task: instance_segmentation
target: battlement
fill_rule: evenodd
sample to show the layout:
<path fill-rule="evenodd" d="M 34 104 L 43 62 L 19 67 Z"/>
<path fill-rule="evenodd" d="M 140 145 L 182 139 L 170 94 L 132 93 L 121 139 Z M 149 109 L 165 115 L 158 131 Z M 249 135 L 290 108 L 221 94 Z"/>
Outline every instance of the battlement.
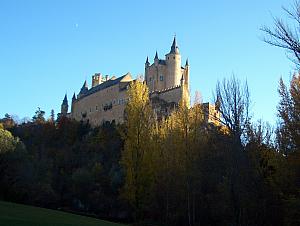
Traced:
<path fill-rule="evenodd" d="M 152 94 L 157 93 L 158 94 L 170 91 L 174 89 L 182 88 L 181 87 L 181 85 L 176 85 L 178 86 L 172 86 L 168 88 L 160 90 L 155 90 L 148 93 Z"/>

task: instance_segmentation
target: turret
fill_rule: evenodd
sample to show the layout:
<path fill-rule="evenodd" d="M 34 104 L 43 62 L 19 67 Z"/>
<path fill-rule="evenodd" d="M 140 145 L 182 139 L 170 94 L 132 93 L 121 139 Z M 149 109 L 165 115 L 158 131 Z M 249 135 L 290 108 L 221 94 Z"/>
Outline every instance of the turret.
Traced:
<path fill-rule="evenodd" d="M 157 50 L 155 56 L 154 61 L 155 65 L 158 65 L 159 61 Z"/>
<path fill-rule="evenodd" d="M 166 82 L 166 88 L 175 86 L 180 85 L 180 80 L 182 75 L 181 70 L 181 57 L 179 51 L 179 49 L 176 42 L 176 38 L 175 36 L 170 50 L 170 51 L 166 56 L 167 71 Z"/>
<path fill-rule="evenodd" d="M 76 101 L 76 98 L 75 91 L 72 98 L 72 103 Z"/>
<path fill-rule="evenodd" d="M 67 95 L 66 93 L 62 103 L 61 108 L 61 115 L 66 116 L 68 112 L 68 104 Z"/>
<path fill-rule="evenodd" d="M 102 80 L 102 76 L 101 73 L 95 73 L 92 77 L 92 87 L 94 87 L 100 84 L 101 84 Z"/>
<path fill-rule="evenodd" d="M 188 90 L 189 90 L 189 78 L 190 66 L 189 65 L 188 58 L 186 59 L 185 68 L 185 83 Z"/>
<path fill-rule="evenodd" d="M 171 53 L 174 54 L 179 54 L 179 49 L 176 43 L 176 35 L 173 40 L 172 47 L 171 45 L 170 55 Z"/>
<path fill-rule="evenodd" d="M 76 98 L 75 91 L 72 98 L 71 111 L 72 114 L 74 111 L 74 106 L 77 99 Z"/>
<path fill-rule="evenodd" d="M 149 61 L 148 56 L 147 56 L 145 64 L 145 68 L 149 67 L 150 65 Z"/>
<path fill-rule="evenodd" d="M 189 65 L 188 59 L 187 57 L 185 67 L 188 67 Z"/>
<path fill-rule="evenodd" d="M 87 93 L 88 89 L 88 86 L 86 80 L 85 81 L 78 95 L 78 99 L 79 98 L 83 96 Z"/>
<path fill-rule="evenodd" d="M 186 83 L 184 74 L 182 74 L 180 81 L 181 96 L 181 100 L 184 105 L 188 107 L 190 106 L 190 97 L 188 88 Z"/>
<path fill-rule="evenodd" d="M 185 84 L 185 81 L 183 73 L 182 76 L 180 80 L 180 84 L 182 88 Z"/>

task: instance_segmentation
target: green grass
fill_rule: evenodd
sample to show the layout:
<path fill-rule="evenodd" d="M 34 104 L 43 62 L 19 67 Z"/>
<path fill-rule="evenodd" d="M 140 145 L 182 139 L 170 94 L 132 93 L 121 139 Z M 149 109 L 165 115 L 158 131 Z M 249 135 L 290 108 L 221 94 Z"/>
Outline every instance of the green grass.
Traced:
<path fill-rule="evenodd" d="M 120 224 L 118 224 L 100 220 L 94 218 L 86 217 L 78 215 L 66 213 L 64 212 L 35 207 L 5 202 L 0 201 L 0 226 L 123 226 Z"/>

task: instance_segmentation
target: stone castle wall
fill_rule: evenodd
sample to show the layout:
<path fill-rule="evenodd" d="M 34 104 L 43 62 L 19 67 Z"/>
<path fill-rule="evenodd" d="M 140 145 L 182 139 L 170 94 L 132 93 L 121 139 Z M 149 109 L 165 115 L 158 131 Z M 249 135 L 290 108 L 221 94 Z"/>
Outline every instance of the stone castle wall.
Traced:
<path fill-rule="evenodd" d="M 115 120 L 116 123 L 122 123 L 124 119 L 124 113 L 126 102 L 128 101 L 126 91 L 126 87 L 121 87 L 125 85 L 120 83 L 107 88 L 96 92 L 87 96 L 85 96 L 73 102 L 71 117 L 78 121 L 89 121 L 90 124 L 94 126 L 100 125 L 104 121 L 111 121 Z"/>

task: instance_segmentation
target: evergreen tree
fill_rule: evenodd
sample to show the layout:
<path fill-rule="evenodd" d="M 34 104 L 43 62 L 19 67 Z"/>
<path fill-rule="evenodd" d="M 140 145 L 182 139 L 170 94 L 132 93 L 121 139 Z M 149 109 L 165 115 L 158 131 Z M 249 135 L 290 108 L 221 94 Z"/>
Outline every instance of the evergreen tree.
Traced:
<path fill-rule="evenodd" d="M 280 100 L 278 108 L 278 114 L 280 118 L 280 122 L 279 127 L 277 132 L 279 144 L 281 149 L 286 156 L 291 152 L 300 151 L 300 75 L 294 74 L 290 83 L 289 89 L 287 88 L 282 79 L 280 79 L 279 90 Z"/>

